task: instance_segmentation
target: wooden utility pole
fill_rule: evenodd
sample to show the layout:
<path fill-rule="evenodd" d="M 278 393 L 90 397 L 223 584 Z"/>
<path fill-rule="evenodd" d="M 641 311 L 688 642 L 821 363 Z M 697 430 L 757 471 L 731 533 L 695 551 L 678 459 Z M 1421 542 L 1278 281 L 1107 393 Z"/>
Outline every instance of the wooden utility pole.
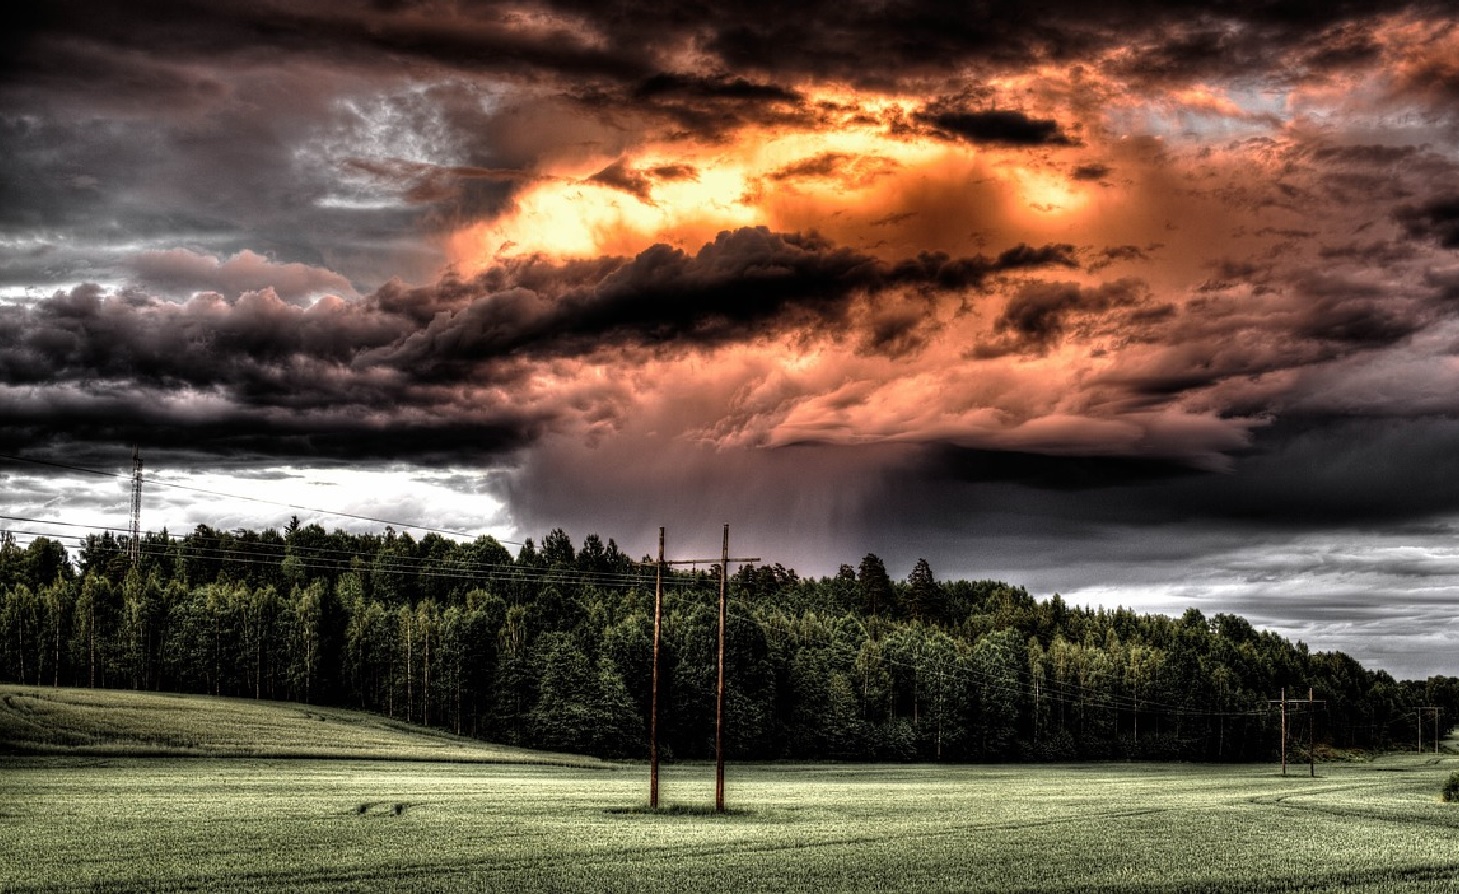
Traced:
<path fill-rule="evenodd" d="M 729 560 L 729 525 L 725 524 L 723 530 L 719 600 L 718 663 L 715 746 L 716 752 L 716 813 L 724 813 L 724 762 L 723 739 L 725 685 L 726 626 L 727 604 L 727 568 Z"/>
<path fill-rule="evenodd" d="M 1280 745 L 1282 774 L 1285 778 L 1287 774 L 1286 747 L 1287 742 L 1286 705 L 1286 699 L 1285 686 L 1281 691 L 1281 747 Z"/>
<path fill-rule="evenodd" d="M 1314 690 L 1310 688 L 1307 700 L 1289 699 L 1283 686 L 1280 699 L 1268 701 L 1279 706 L 1281 711 L 1281 757 L 1282 775 L 1287 776 L 1287 706 L 1300 704 L 1307 706 L 1309 725 L 1309 775 L 1315 778 L 1315 704 L 1325 704 L 1325 700 L 1316 700 Z"/>
<path fill-rule="evenodd" d="M 657 728 L 663 577 L 666 567 L 672 565 L 685 565 L 712 564 L 717 560 L 702 558 L 669 560 L 664 558 L 665 529 L 661 526 L 656 578 L 650 735 L 650 808 L 658 807 L 659 773 Z M 724 792 L 723 715 L 725 688 L 726 619 L 727 613 L 727 567 L 730 561 L 745 563 L 760 562 L 759 557 L 730 559 L 728 549 L 729 525 L 724 524 L 722 553 L 719 559 L 720 573 L 718 649 L 718 673 L 716 715 L 716 812 L 724 813 Z"/>
<path fill-rule="evenodd" d="M 665 528 L 661 526 L 659 530 L 658 558 L 656 565 L 652 657 L 653 662 L 651 679 L 650 754 L 650 809 L 657 808 L 659 803 L 659 770 L 658 735 L 660 656 L 661 623 L 663 588 L 663 575 L 665 564 Z"/>

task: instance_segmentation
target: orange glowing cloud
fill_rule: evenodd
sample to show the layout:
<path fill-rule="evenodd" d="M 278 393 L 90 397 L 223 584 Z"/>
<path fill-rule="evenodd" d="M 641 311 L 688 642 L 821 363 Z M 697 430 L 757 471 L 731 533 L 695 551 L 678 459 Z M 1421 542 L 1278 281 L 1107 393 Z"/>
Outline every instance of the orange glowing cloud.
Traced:
<path fill-rule="evenodd" d="M 962 252 L 996 241 L 1038 240 L 1066 230 L 1097 194 L 1099 185 L 1071 178 L 1072 164 L 1054 162 L 1023 147 L 961 142 L 910 126 L 919 105 L 911 100 L 829 90 L 809 95 L 817 107 L 835 109 L 819 127 L 746 127 L 720 143 L 650 140 L 619 155 L 550 162 L 501 215 L 469 224 L 448 237 L 448 253 L 457 270 L 471 274 L 503 259 L 536 255 L 556 259 L 633 254 L 657 242 L 692 249 L 722 230 L 763 225 L 775 231 L 819 232 L 839 242 L 892 256 L 927 249 Z M 655 176 L 666 169 L 675 176 Z"/>

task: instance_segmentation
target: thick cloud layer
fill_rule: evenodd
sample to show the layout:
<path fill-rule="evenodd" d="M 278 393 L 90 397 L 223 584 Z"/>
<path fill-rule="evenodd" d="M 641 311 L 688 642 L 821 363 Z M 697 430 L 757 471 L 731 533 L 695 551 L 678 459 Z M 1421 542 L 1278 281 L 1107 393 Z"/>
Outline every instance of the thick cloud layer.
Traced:
<path fill-rule="evenodd" d="M 1459 604 L 1445 540 L 1459 518 L 1451 421 L 1459 411 L 1459 32 L 1441 3 L 906 3 L 706 4 L 530 2 L 324 4 L 183 0 L 118 4 L 64 0 L 21 9 L 0 42 L 0 449 L 28 456 L 114 465 L 138 442 L 152 461 L 253 471 L 468 476 L 494 495 L 493 531 L 600 530 L 632 549 L 666 523 L 690 538 L 730 520 L 759 554 L 817 574 L 876 549 L 898 568 L 926 555 L 945 574 L 988 575 L 1142 608 L 1234 610 L 1398 666 L 1406 637 Z M 23 515 L 66 511 L 71 487 L 15 478 Z M 1404 669 L 1453 671 L 1433 656 Z"/>
<path fill-rule="evenodd" d="M 0 371 L 10 420 L 10 450 L 41 446 L 53 438 L 83 436 L 166 446 L 184 437 L 204 447 L 215 436 L 223 449 L 238 442 L 240 427 L 258 429 L 250 448 L 290 459 L 302 448 L 296 432 L 318 431 L 305 440 L 307 454 L 381 456 L 375 439 L 348 435 L 377 431 L 382 423 L 412 427 L 421 412 L 434 416 L 435 424 L 397 441 L 390 453 L 399 458 L 437 455 L 446 448 L 441 431 L 475 426 L 503 431 L 460 447 L 483 456 L 524 443 L 545 420 L 571 423 L 575 404 L 544 393 L 523 397 L 523 383 L 542 374 L 533 364 L 550 361 L 585 367 L 623 362 L 626 355 L 680 356 L 729 344 L 784 336 L 839 338 L 853 312 L 870 312 L 910 289 L 964 300 L 1001 273 L 1072 264 L 1070 246 L 1013 247 L 992 258 L 927 255 L 890 264 L 814 237 L 747 229 L 725 233 L 693 254 L 657 245 L 632 258 L 560 264 L 539 260 L 506 263 L 467 280 L 452 276 L 426 288 L 392 282 L 361 301 L 330 296 L 303 308 L 283 300 L 272 286 L 231 299 L 209 290 L 178 304 L 131 289 L 112 294 L 89 285 L 31 304 L 0 307 Z M 165 284 L 265 277 L 294 284 L 294 293 L 338 278 L 300 265 L 268 265 L 255 256 L 240 256 L 221 263 L 186 252 L 142 255 L 133 267 L 144 280 Z"/>

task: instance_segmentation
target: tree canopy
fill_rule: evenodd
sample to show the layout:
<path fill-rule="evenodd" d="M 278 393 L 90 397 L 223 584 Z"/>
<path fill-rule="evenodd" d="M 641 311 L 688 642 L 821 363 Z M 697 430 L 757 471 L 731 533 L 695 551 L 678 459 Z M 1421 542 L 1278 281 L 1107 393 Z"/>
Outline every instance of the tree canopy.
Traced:
<path fill-rule="evenodd" d="M 631 561 L 614 542 L 591 533 L 579 548 L 561 528 L 513 554 L 491 537 L 459 542 L 432 534 L 332 532 L 294 520 L 282 531 L 221 531 L 201 524 L 185 535 L 147 534 L 134 568 L 124 541 L 107 533 L 85 537 L 73 561 L 59 542 L 39 537 L 24 548 L 0 541 L 0 679 L 28 684 L 124 687 L 280 699 L 357 707 L 505 743 L 614 756 L 645 755 L 652 648 L 653 567 Z M 1271 760 L 1277 756 L 1279 723 L 1268 702 L 1280 693 L 1316 692 L 1325 709 L 1290 719 L 1327 749 L 1369 749 L 1414 743 L 1417 705 L 1440 705 L 1445 725 L 1459 715 L 1459 679 L 1398 681 L 1339 652 L 1315 652 L 1227 613 L 1208 618 L 1194 608 L 1175 618 L 1035 599 L 1022 588 L 998 581 L 938 581 L 925 559 L 895 581 L 880 558 L 870 553 L 830 578 L 806 579 L 780 565 L 738 568 L 732 576 L 727 637 L 727 743 L 734 758 L 982 761 L 1108 758 Z M 717 571 L 668 572 L 663 645 L 662 753 L 697 759 L 713 753 Z"/>

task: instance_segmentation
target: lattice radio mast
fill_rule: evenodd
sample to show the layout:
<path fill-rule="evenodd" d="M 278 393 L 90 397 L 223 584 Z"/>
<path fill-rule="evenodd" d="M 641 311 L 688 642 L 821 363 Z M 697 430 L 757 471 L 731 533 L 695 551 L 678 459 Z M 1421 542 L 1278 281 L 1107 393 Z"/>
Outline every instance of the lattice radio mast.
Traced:
<path fill-rule="evenodd" d="M 130 521 L 130 557 L 131 563 L 134 568 L 138 566 L 140 561 L 142 488 L 143 474 L 143 464 L 138 448 L 135 444 L 132 458 L 133 464 L 132 487 L 132 505 Z"/>

